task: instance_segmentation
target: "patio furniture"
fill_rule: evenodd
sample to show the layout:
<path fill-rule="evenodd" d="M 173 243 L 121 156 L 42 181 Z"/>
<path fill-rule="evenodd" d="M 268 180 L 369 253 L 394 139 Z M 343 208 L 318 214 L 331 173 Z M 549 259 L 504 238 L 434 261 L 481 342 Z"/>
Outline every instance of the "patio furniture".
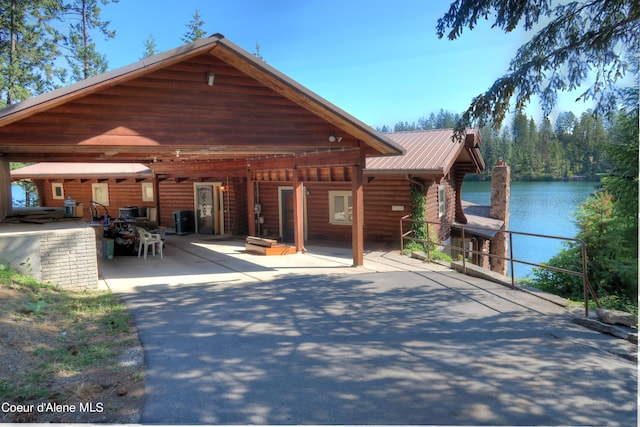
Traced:
<path fill-rule="evenodd" d="M 144 247 L 144 257 L 146 260 L 148 251 L 148 247 L 151 246 L 153 255 L 154 257 L 156 254 L 156 247 L 162 259 L 163 257 L 163 243 L 162 238 L 160 233 L 151 233 L 143 228 L 141 227 L 136 227 L 139 235 L 139 240 L 138 257 L 140 257 Z"/>

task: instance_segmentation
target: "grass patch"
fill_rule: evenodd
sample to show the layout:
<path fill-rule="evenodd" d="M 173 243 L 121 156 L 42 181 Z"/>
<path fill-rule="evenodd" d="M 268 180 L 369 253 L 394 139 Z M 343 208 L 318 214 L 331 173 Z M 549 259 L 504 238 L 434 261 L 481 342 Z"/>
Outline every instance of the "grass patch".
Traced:
<path fill-rule="evenodd" d="M 425 243 L 414 241 L 409 241 L 405 244 L 404 251 L 408 253 L 414 252 L 427 254 L 427 246 Z M 441 251 L 436 249 L 435 245 L 431 245 L 429 248 L 429 254 L 432 261 L 440 261 L 451 262 L 452 258 L 448 255 Z"/>
<path fill-rule="evenodd" d="M 69 291 L 44 283 L 0 265 L 0 401 L 15 404 L 37 404 L 43 401 L 54 401 L 61 404 L 75 404 L 101 401 L 108 410 L 95 414 L 22 414 L 0 413 L 0 422 L 135 422 L 136 418 L 124 397 L 130 389 L 142 390 L 143 364 L 120 366 L 118 359 L 126 350 L 141 345 L 132 318 L 121 301 L 109 291 Z M 139 407 L 141 400 L 132 393 L 129 400 L 135 400 L 134 405 Z M 127 417 L 121 417 L 123 407 L 128 408 Z"/>

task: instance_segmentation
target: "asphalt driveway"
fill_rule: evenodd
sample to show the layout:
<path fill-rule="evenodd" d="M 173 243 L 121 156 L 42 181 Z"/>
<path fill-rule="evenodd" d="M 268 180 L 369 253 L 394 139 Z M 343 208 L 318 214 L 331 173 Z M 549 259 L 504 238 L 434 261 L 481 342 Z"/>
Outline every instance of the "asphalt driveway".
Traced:
<path fill-rule="evenodd" d="M 221 271 L 201 282 L 169 283 L 160 276 L 127 287 L 121 293 L 134 316 L 145 350 L 146 372 L 143 424 L 406 424 L 503 425 L 587 425 L 637 426 L 637 364 L 618 355 L 633 350 L 630 343 L 574 325 L 565 309 L 523 292 L 449 271 L 419 271 L 410 268 L 404 271 L 358 271 L 353 274 L 283 274 L 252 280 L 231 280 Z M 203 269 L 206 256 L 200 253 L 192 267 Z M 178 257 L 178 248 L 167 248 L 164 257 Z M 147 260 L 146 266 L 167 264 L 158 260 Z M 212 262 L 212 268 L 224 269 L 224 262 Z M 127 260 L 132 265 L 141 260 Z"/>

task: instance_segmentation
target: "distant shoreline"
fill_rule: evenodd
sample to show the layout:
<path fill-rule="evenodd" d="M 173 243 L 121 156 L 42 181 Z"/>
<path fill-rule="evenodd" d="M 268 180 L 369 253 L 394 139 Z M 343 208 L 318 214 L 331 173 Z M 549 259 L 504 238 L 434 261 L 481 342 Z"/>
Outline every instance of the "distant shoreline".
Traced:
<path fill-rule="evenodd" d="M 512 182 L 574 182 L 600 182 L 601 178 L 598 176 L 594 177 L 580 176 L 567 177 L 563 178 L 547 177 L 543 177 L 534 179 L 518 178 L 512 176 Z M 491 176 L 477 175 L 470 176 L 468 175 L 464 177 L 464 181 L 475 182 L 482 182 L 491 180 Z"/>

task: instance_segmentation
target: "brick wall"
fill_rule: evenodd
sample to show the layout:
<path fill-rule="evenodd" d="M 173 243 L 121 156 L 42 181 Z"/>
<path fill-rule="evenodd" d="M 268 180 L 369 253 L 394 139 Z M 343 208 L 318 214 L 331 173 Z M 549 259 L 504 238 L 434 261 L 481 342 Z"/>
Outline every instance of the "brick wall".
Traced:
<path fill-rule="evenodd" d="M 65 289 L 79 290 L 97 288 L 98 274 L 95 233 L 92 228 L 82 228 L 43 230 L 36 232 L 22 232 L 0 234 L 0 261 L 7 263 L 13 268 L 22 273 L 28 274 L 39 280 L 58 285 Z"/>

